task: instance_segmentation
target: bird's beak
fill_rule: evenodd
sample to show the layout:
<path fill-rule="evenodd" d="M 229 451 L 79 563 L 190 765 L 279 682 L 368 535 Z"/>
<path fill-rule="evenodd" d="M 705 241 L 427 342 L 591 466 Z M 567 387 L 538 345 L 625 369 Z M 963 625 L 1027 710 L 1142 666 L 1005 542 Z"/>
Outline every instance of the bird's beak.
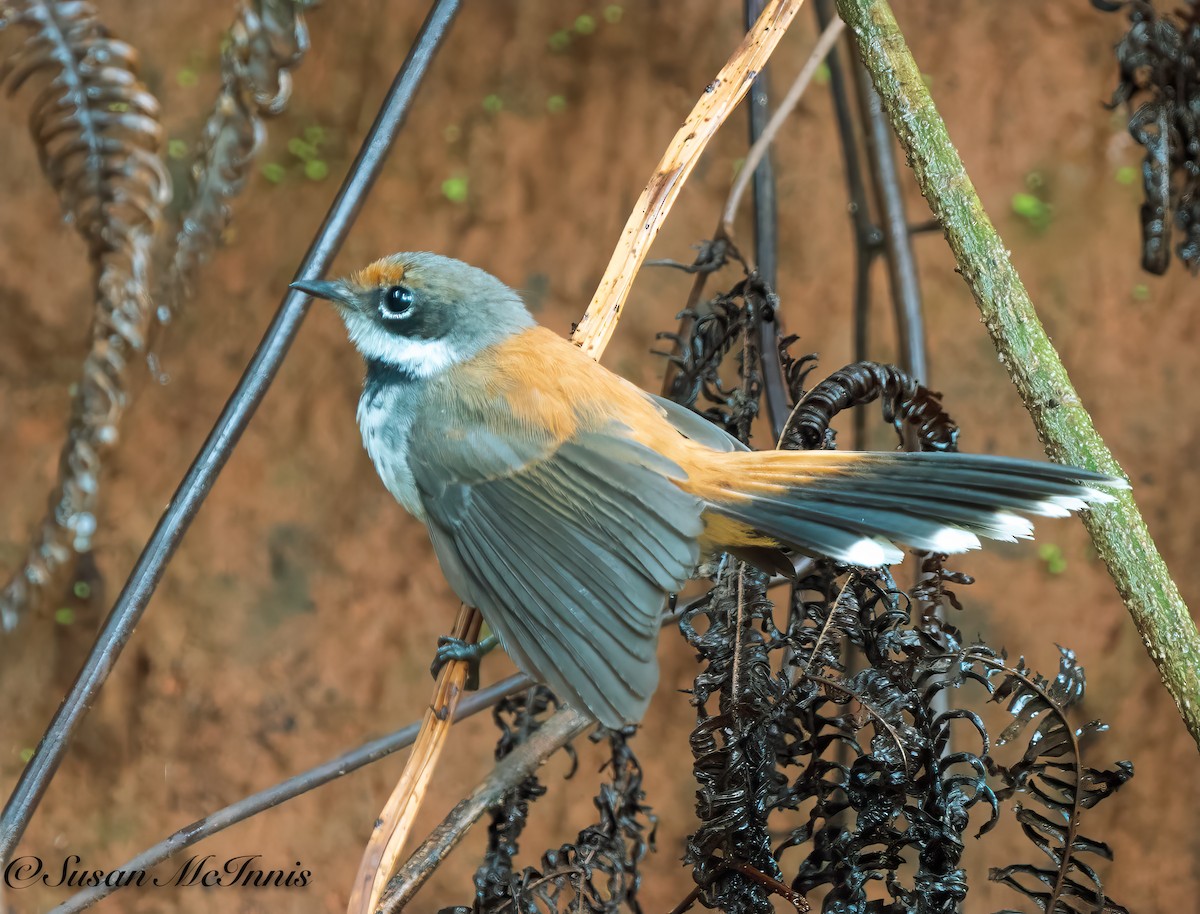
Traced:
<path fill-rule="evenodd" d="M 291 283 L 289 288 L 303 292 L 313 297 L 330 301 L 336 304 L 348 304 L 349 292 L 344 283 L 340 281 L 318 280 L 302 280 Z"/>

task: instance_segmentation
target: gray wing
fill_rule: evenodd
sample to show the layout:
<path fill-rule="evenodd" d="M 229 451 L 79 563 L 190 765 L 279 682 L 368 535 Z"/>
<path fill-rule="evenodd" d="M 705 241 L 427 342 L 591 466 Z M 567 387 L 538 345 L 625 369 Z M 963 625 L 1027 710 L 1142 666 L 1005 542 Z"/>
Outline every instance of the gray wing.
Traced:
<path fill-rule="evenodd" d="M 692 410 L 673 401 L 653 394 L 643 392 L 645 396 L 659 408 L 674 428 L 684 436 L 708 448 L 721 452 L 750 451 L 749 447 L 722 429 Z"/>
<path fill-rule="evenodd" d="M 703 503 L 670 481 L 685 477 L 680 466 L 627 437 L 622 426 L 607 431 L 579 434 L 553 452 L 486 478 L 470 478 L 468 469 L 480 466 L 464 452 L 448 453 L 445 439 L 428 451 L 409 456 L 434 547 L 448 580 L 462 599 L 478 608 L 518 667 L 549 685 L 567 703 L 586 709 L 607 727 L 639 721 L 657 685 L 656 645 L 666 593 L 677 591 L 691 576 L 698 559 Z M 489 455 L 497 452 L 484 433 L 481 449 Z M 480 444 L 478 435 L 467 435 L 462 445 Z"/>

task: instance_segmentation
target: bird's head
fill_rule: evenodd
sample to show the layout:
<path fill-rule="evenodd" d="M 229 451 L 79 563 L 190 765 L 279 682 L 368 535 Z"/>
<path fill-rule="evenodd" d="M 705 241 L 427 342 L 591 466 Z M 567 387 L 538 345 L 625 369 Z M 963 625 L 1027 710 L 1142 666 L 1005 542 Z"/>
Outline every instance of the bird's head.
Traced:
<path fill-rule="evenodd" d="M 328 281 L 298 281 L 291 287 L 333 303 L 341 314 L 352 342 L 368 362 L 379 362 L 414 377 L 429 377 L 534 324 L 519 295 L 489 273 L 452 258 L 426 252 L 398 253 L 381 259 L 347 277 Z"/>

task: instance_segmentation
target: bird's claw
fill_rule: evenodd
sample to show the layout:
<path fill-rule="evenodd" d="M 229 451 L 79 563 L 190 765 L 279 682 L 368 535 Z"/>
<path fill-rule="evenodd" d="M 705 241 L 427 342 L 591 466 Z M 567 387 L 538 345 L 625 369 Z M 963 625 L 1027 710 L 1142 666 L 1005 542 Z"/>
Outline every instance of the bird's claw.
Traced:
<path fill-rule="evenodd" d="M 468 673 L 464 688 L 468 691 L 478 690 L 480 679 L 480 665 L 482 658 L 496 646 L 496 639 L 492 635 L 478 642 L 467 641 L 449 636 L 439 636 L 435 656 L 430 668 L 431 675 L 436 679 L 445 665 L 451 662 L 466 662 Z"/>

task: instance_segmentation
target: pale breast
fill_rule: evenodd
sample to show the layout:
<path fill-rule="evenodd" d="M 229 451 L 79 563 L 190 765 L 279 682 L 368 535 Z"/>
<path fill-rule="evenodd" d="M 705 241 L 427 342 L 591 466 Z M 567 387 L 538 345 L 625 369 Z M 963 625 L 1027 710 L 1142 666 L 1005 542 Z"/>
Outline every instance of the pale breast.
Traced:
<path fill-rule="evenodd" d="M 424 520 L 424 510 L 420 502 L 408 459 L 410 436 L 417 401 L 424 382 L 380 363 L 368 363 L 368 370 L 357 412 L 357 417 L 366 450 L 386 488 L 409 513 Z"/>

